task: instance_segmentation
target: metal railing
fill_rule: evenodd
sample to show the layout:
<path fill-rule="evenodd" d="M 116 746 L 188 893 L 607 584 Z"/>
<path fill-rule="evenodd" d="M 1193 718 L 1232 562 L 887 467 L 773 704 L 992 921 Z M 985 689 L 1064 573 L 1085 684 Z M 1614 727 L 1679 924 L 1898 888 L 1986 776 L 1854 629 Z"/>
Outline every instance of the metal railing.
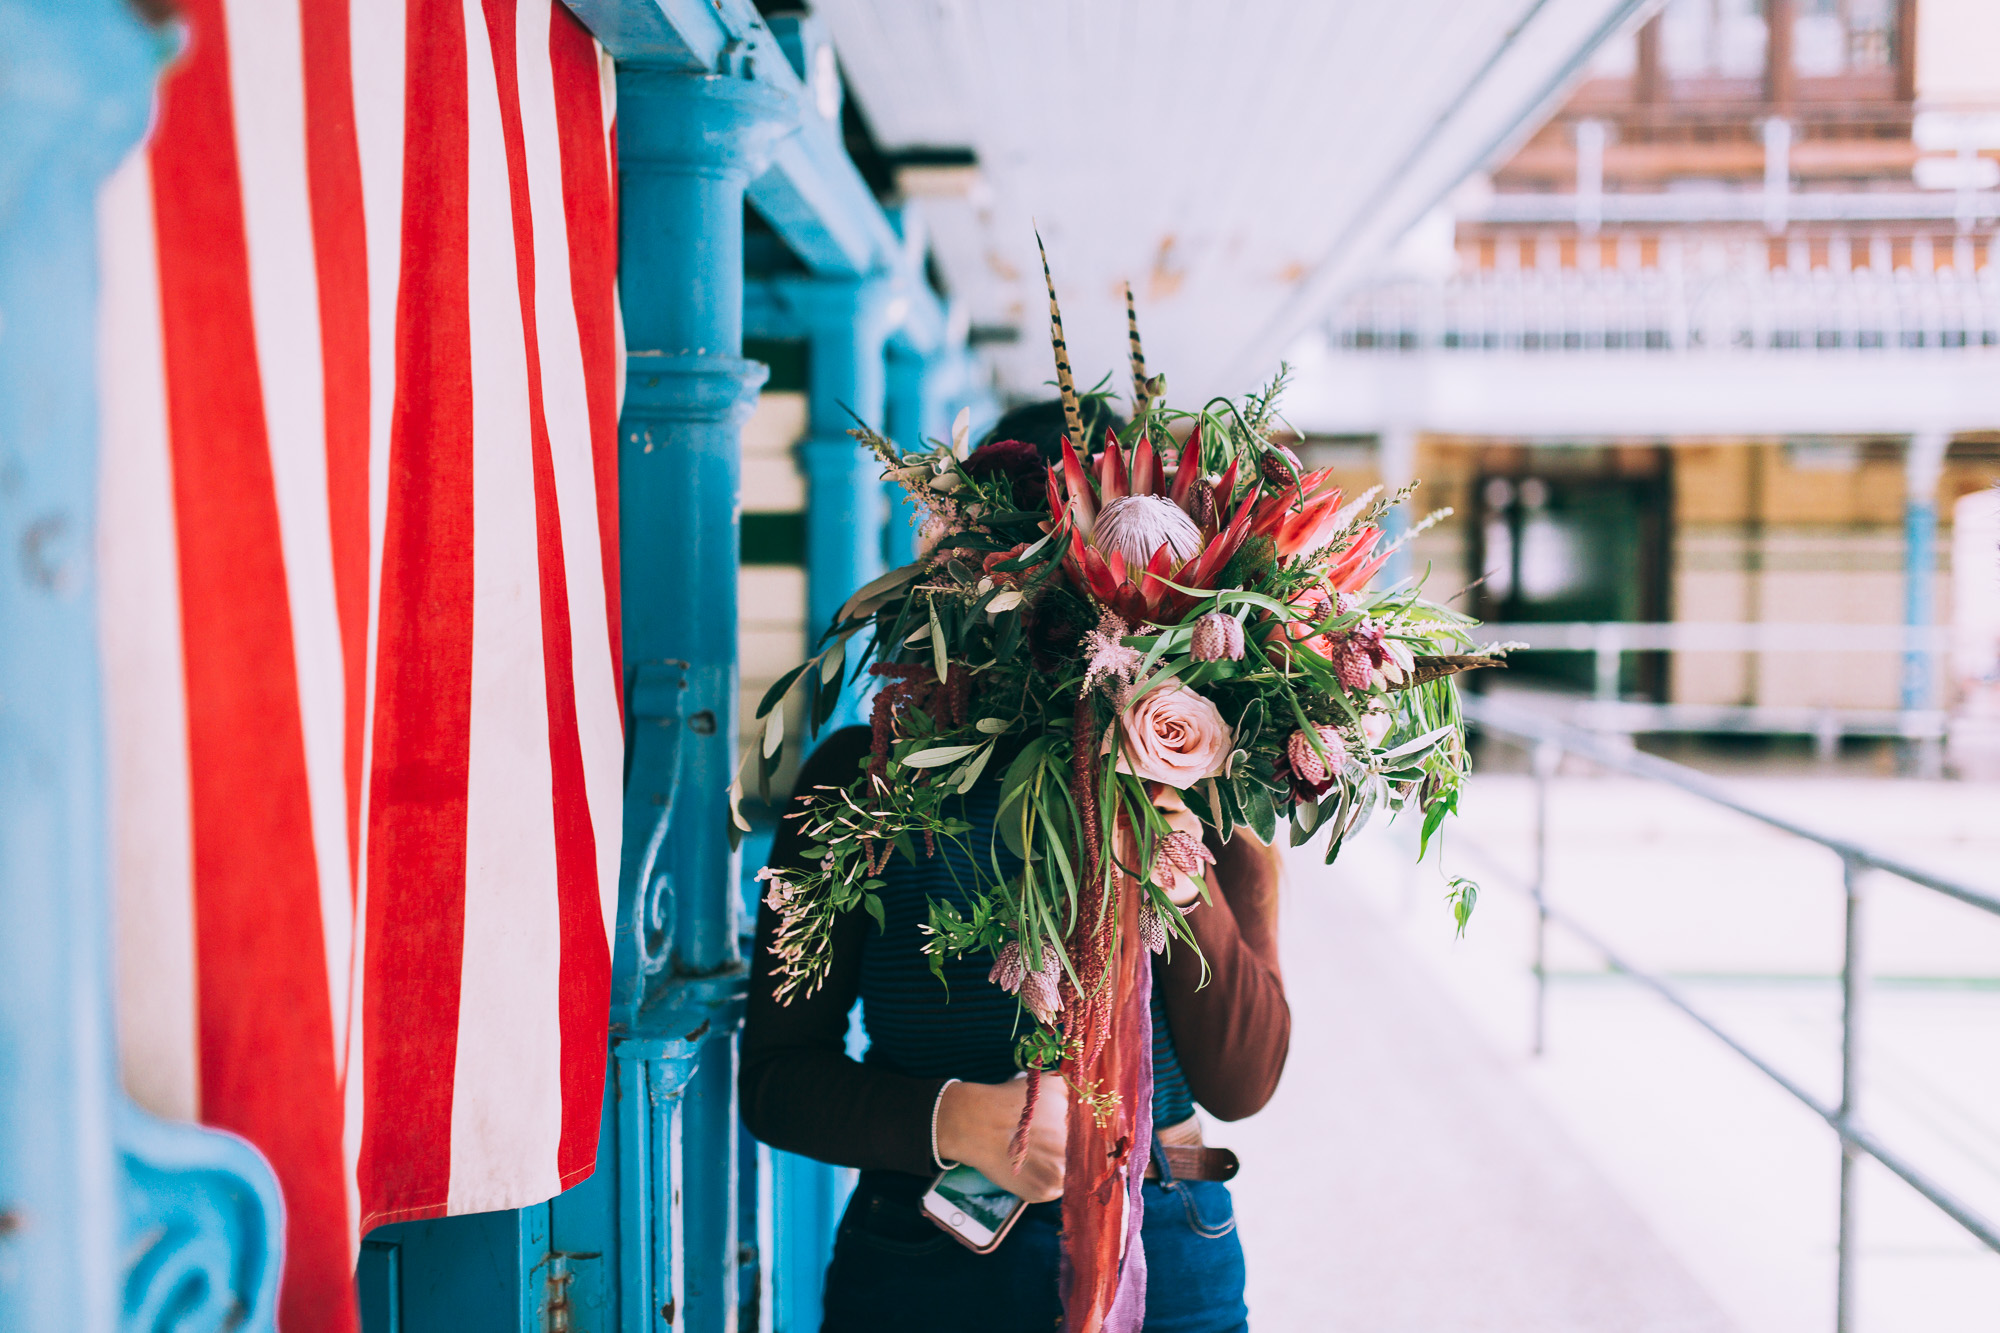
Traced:
<path fill-rule="evenodd" d="M 1863 1127 L 1858 1118 L 1859 1067 L 1866 982 L 1863 930 L 1866 873 L 1877 870 L 2000 918 L 2000 896 L 1853 841 L 1817 830 L 1744 799 L 1729 787 L 1693 769 L 1610 743 L 1594 735 L 1490 698 L 1466 700 L 1467 716 L 1482 732 L 1527 748 L 1536 789 L 1532 880 L 1525 886 L 1535 906 L 1533 1051 L 1540 1056 L 1544 1048 L 1548 974 L 1546 950 L 1548 925 L 1555 923 L 1602 955 L 1611 969 L 1643 985 L 1706 1030 L 1824 1120 L 1838 1134 L 1842 1147 L 1839 1195 L 1836 1332 L 1851 1333 L 1855 1318 L 1855 1175 L 1861 1156 L 1873 1158 L 1996 1254 L 2000 1254 L 2000 1224 L 1980 1214 Z M 1546 891 L 1549 784 L 1564 753 L 1577 755 L 1609 770 L 1666 784 L 1826 849 L 1841 858 L 1845 896 L 1840 1102 L 1829 1106 L 1698 1009 L 1673 983 L 1632 963 L 1581 921 L 1549 903 Z"/>
<path fill-rule="evenodd" d="M 1333 346 L 1348 354 L 1614 353 L 1632 355 L 1696 352 L 1962 352 L 2000 345 L 2000 272 L 1854 270 L 1841 273 L 1770 270 L 1761 248 L 1714 272 L 1690 264 L 1633 271 L 1561 269 L 1484 270 L 1459 274 L 1442 281 L 1393 279 L 1359 291 L 1331 316 L 1326 325 Z"/>
<path fill-rule="evenodd" d="M 1623 655 L 1636 652 L 1786 654 L 1878 653 L 1899 655 L 1926 678 L 1950 650 L 1949 628 L 1940 626 L 1758 622 L 1517 622 L 1481 626 L 1482 638 L 1517 644 L 1531 651 L 1589 654 L 1594 662 L 1592 699 L 1575 705 L 1574 719 L 1588 730 L 1605 733 L 1702 732 L 1812 736 L 1821 758 L 1831 758 L 1842 736 L 1874 736 L 1935 742 L 1946 734 L 1947 718 L 1943 710 L 1928 708 L 1869 709 L 1816 705 L 1738 705 L 1635 702 L 1618 696 Z"/>

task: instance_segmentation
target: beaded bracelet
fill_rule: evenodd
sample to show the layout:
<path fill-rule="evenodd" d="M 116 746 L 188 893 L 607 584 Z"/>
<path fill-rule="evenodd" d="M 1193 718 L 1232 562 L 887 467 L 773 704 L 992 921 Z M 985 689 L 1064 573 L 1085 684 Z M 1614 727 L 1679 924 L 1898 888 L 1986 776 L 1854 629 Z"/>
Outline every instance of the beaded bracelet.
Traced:
<path fill-rule="evenodd" d="M 955 1078 L 948 1078 L 939 1088 L 934 1103 L 930 1123 L 930 1154 L 934 1163 L 941 1172 L 950 1170 L 961 1164 L 954 1161 L 948 1163 L 938 1152 L 937 1124 L 945 1091 L 951 1086 L 962 1081 Z"/>

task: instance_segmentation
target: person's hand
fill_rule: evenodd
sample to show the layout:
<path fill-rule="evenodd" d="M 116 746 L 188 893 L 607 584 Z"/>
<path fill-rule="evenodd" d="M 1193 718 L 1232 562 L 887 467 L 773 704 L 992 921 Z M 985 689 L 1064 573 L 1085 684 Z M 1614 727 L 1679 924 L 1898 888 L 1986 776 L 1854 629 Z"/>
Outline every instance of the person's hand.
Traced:
<path fill-rule="evenodd" d="M 941 1157 L 971 1165 L 995 1183 L 1032 1203 L 1060 1198 L 1063 1186 L 1067 1125 L 1067 1087 L 1058 1075 L 1043 1074 L 1035 1113 L 1028 1132 L 1026 1154 L 1018 1174 L 1011 1165 L 1009 1148 L 1026 1099 L 1027 1078 L 1024 1073 L 1004 1084 L 956 1083 L 946 1087 L 938 1110 L 936 1146 Z"/>

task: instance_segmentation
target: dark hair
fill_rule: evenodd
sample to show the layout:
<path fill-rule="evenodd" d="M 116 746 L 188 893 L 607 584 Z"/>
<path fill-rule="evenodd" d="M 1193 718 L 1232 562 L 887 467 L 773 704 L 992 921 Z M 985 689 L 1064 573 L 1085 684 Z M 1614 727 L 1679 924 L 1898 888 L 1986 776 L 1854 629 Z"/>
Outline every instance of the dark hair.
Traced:
<path fill-rule="evenodd" d="M 981 440 L 981 444 L 1013 439 L 1033 444 L 1046 462 L 1052 464 L 1060 461 L 1062 440 L 1066 432 L 1066 418 L 1060 398 L 1051 398 L 1014 407 L 1002 415 Z M 1129 422 L 1110 407 L 1108 399 L 1087 396 L 1081 400 L 1079 413 L 1086 439 L 1074 442 L 1079 451 L 1086 453 L 1101 442 L 1106 430 L 1123 431 Z"/>

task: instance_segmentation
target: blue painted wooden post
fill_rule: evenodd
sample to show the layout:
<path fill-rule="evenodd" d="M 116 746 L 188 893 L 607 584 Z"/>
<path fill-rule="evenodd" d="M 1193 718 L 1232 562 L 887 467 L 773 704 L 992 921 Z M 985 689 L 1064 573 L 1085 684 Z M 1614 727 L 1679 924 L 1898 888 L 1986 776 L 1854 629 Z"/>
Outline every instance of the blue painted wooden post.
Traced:
<path fill-rule="evenodd" d="M 883 428 L 886 397 L 886 339 L 904 304 L 884 276 L 849 280 L 803 279 L 780 281 L 783 300 L 803 327 L 811 344 L 807 437 L 797 448 L 806 483 L 807 642 L 814 643 L 856 588 L 883 571 L 882 535 L 885 518 L 879 460 L 848 433 L 857 420 L 878 431 Z M 829 725 L 836 727 L 859 719 L 852 693 Z"/>
<path fill-rule="evenodd" d="M 1910 438 L 1906 453 L 1905 555 L 1905 624 L 1914 631 L 1929 632 L 1934 620 L 1937 515 L 1936 497 L 1950 436 L 1942 432 L 1922 432 Z M 1901 705 L 1905 711 L 1932 707 L 1934 669 L 1928 648 L 1906 648 L 1902 664 Z"/>
<path fill-rule="evenodd" d="M 811 345 L 807 438 L 796 448 L 807 483 L 807 640 L 814 643 L 855 588 L 882 571 L 885 508 L 878 459 L 847 433 L 857 419 L 878 431 L 885 428 L 887 401 L 886 342 L 903 304 L 887 278 L 817 279 L 787 277 L 775 280 L 773 294 L 789 332 L 802 332 Z M 843 1174 L 836 1168 L 779 1150 L 767 1156 L 772 1174 L 773 1292 L 772 1328 L 777 1333 L 809 1333 L 819 1327 L 821 1288 L 839 1208 L 844 1201 Z M 851 693 L 827 724 L 832 729 L 860 720 L 860 705 Z"/>
<path fill-rule="evenodd" d="M 904 451 L 923 449 L 930 440 L 948 438 L 949 422 L 943 411 L 943 396 L 938 392 L 940 376 L 939 358 L 894 347 L 888 359 L 886 433 Z M 901 485 L 886 481 L 883 486 L 887 516 L 884 538 L 884 561 L 888 568 L 900 567 L 916 558 L 919 512 Z"/>
<path fill-rule="evenodd" d="M 113 1327 L 273 1326 L 283 1215 L 275 1181 L 257 1152 L 232 1136 L 153 1120 L 129 1106 L 116 1084 L 111 1025 L 104 777 L 95 571 L 97 194 L 101 182 L 146 129 L 155 73 L 170 47 L 117 0 L 0 0 L 0 594 L 0 1330 L 108 1333 Z"/>
<path fill-rule="evenodd" d="M 622 588 L 632 761 L 625 810 L 624 866 L 614 965 L 614 1013 L 622 1195 L 618 1204 L 623 1329 L 659 1328 L 661 1318 L 695 1333 L 719 1333 L 735 1325 L 738 1271 L 735 1067 L 743 982 L 736 859 L 725 838 L 728 792 L 736 767 L 739 433 L 767 371 L 742 357 L 743 193 L 797 115 L 795 102 L 736 69 L 705 76 L 626 62 L 619 70 L 623 306 L 630 357 L 621 439 Z"/>

